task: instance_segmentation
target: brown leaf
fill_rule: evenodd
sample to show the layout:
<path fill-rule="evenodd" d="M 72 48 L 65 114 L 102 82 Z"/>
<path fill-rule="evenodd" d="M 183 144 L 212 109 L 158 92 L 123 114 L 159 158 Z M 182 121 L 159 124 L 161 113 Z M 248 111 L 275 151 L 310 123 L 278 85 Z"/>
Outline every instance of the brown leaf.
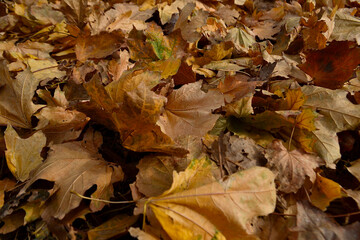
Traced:
<path fill-rule="evenodd" d="M 275 140 L 272 144 L 266 151 L 266 155 L 265 156 L 268 160 L 269 165 L 277 175 L 276 179 L 279 184 L 279 190 L 287 193 L 296 192 L 301 188 L 304 182 L 307 175 L 313 183 L 315 181 L 316 175 L 314 169 L 318 167 L 321 161 L 318 157 L 314 155 L 308 154 L 300 150 L 289 151 L 285 148 L 280 140 Z"/>
<path fill-rule="evenodd" d="M 167 135 L 174 139 L 181 136 L 188 135 L 202 136 L 213 127 L 218 117 L 217 115 L 211 113 L 211 111 L 218 108 L 224 104 L 224 96 L 218 91 L 214 90 L 210 90 L 206 93 L 201 90 L 202 81 L 183 85 L 180 89 L 174 91 L 169 95 L 167 104 L 165 106 L 165 110 L 158 123 Z"/>
<path fill-rule="evenodd" d="M 340 226 L 323 212 L 320 210 L 312 206 L 307 202 L 297 202 L 297 216 L 296 226 L 291 230 L 297 233 L 297 239 L 305 240 L 306 239 L 359 239 L 360 235 L 360 223 L 356 222 L 351 225 L 344 227 Z"/>
<path fill-rule="evenodd" d="M 0 66 L 0 70 L 1 82 L 6 85 L 0 88 L 0 125 L 5 125 L 10 124 L 15 127 L 32 128 L 31 120 L 31 116 L 39 109 L 44 105 L 35 105 L 32 101 L 33 96 L 36 89 L 40 81 L 35 78 L 28 68 L 22 72 L 18 73 L 16 79 L 12 79 L 6 66 L 6 62 L 1 60 Z"/>
<path fill-rule="evenodd" d="M 77 40 L 75 47 L 75 51 L 77 59 L 81 62 L 85 62 L 88 58 L 103 58 L 111 54 L 118 49 L 122 40 L 122 35 L 118 32 L 114 32 L 110 33 L 106 32 L 101 33 L 98 35 L 91 36 L 86 32 L 81 34 L 80 34 Z"/>
<path fill-rule="evenodd" d="M 32 177 L 22 189 L 19 194 L 24 193 L 37 179 L 43 179 L 55 182 L 55 191 L 50 199 L 47 200 L 45 208 L 42 214 L 43 219 L 49 219 L 52 217 L 62 219 L 73 209 L 79 206 L 82 199 L 72 194 L 71 191 L 83 194 L 93 185 L 97 185 L 97 189 L 93 194 L 100 198 L 109 199 L 108 192 L 112 193 L 112 183 L 123 179 L 123 174 L 120 166 L 112 166 L 102 159 L 101 155 L 95 151 L 94 147 L 90 147 L 89 143 L 83 142 L 69 142 L 52 146 L 45 162 L 33 173 Z"/>
<path fill-rule="evenodd" d="M 24 225 L 24 221 L 25 213 L 23 210 L 19 210 L 12 214 L 1 219 L 1 220 L 4 224 L 0 227 L 0 234 L 5 234 L 14 231 L 21 226 Z"/>
<path fill-rule="evenodd" d="M 177 158 L 168 156 L 148 156 L 142 159 L 141 159 L 137 167 L 139 169 L 139 173 L 137 174 L 135 183 L 138 190 L 147 197 L 151 197 L 161 195 L 165 190 L 169 189 L 172 183 L 173 179 L 173 171 L 181 171 L 186 169 L 187 163 L 186 159 Z"/>
<path fill-rule="evenodd" d="M 113 237 L 118 236 L 127 232 L 129 227 L 133 225 L 138 219 L 138 216 L 129 216 L 125 214 L 121 214 L 114 217 L 105 222 L 99 226 L 88 231 L 87 234 L 89 240 L 106 240 Z"/>
<path fill-rule="evenodd" d="M 354 70 L 360 62 L 360 49 L 356 47 L 352 47 L 352 42 L 335 42 L 335 41 L 325 48 L 321 50 L 313 51 L 309 52 L 306 56 L 306 62 L 300 65 L 299 64 L 299 68 L 308 74 L 313 78 L 315 85 L 328 88 L 333 89 L 341 88 L 344 83 L 350 79 L 353 74 Z"/>

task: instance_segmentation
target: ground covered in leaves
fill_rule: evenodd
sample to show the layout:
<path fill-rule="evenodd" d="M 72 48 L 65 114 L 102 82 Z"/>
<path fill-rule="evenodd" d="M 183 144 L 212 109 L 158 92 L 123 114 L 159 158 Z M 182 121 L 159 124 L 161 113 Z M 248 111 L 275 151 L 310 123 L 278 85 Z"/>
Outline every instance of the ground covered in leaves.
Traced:
<path fill-rule="evenodd" d="M 0 239 L 142 239 L 360 239 L 360 67 L 360 5 L 358 0 L 234 0 L 229 1 L 159 0 L 2 0 L 0 6 Z"/>

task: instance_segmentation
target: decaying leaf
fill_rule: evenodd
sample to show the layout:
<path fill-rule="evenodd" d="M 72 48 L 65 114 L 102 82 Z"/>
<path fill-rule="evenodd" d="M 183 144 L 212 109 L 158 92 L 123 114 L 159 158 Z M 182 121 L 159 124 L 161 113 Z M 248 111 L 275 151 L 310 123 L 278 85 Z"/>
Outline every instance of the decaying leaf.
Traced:
<path fill-rule="evenodd" d="M 312 204 L 322 210 L 326 210 L 332 200 L 339 198 L 343 197 L 342 196 L 341 191 L 342 190 L 341 186 L 337 183 L 327 178 L 321 176 L 321 175 L 317 174 L 315 184 L 313 188 L 312 194 L 310 198 Z"/>
<path fill-rule="evenodd" d="M 288 151 L 279 140 L 273 142 L 271 146 L 266 151 L 266 157 L 268 161 L 269 166 L 273 169 L 277 177 L 276 179 L 279 184 L 279 190 L 288 193 L 293 192 L 297 192 L 298 189 L 301 188 L 304 183 L 306 175 L 308 176 L 311 182 L 315 182 L 316 174 L 313 170 L 319 166 L 320 159 L 316 156 L 308 154 L 299 150 Z"/>
<path fill-rule="evenodd" d="M 8 167 L 17 180 L 22 181 L 28 180 L 30 172 L 34 170 L 42 163 L 43 159 L 40 155 L 42 150 L 46 143 L 46 138 L 44 134 L 40 131 L 35 133 L 28 138 L 22 139 L 11 126 L 9 124 L 5 132 L 6 152 L 5 150 L 6 159 Z"/>

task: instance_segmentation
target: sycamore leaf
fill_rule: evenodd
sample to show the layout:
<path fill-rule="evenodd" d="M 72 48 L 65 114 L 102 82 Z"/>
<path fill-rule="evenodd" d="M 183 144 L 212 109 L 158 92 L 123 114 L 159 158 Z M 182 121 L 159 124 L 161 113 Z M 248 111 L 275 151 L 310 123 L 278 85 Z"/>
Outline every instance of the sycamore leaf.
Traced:
<path fill-rule="evenodd" d="M 280 140 L 275 140 L 272 144 L 266 151 L 266 156 L 269 165 L 277 176 L 276 180 L 279 184 L 279 190 L 287 193 L 294 192 L 301 188 L 304 183 L 306 175 L 309 177 L 311 182 L 315 182 L 316 175 L 314 169 L 318 167 L 320 161 L 319 157 L 312 155 L 306 153 L 299 150 L 288 151 L 283 145 Z"/>
<path fill-rule="evenodd" d="M 201 237 L 203 239 L 236 239 L 244 237 L 250 237 L 252 230 L 249 221 L 257 216 L 266 215 L 274 211 L 276 199 L 276 194 L 274 182 L 274 175 L 267 168 L 256 167 L 240 172 L 234 174 L 224 181 L 216 181 L 211 172 L 214 166 L 205 158 L 193 160 L 185 171 L 179 173 L 173 172 L 173 178 L 174 180 L 171 188 L 158 197 L 149 198 L 146 203 L 154 213 L 157 219 L 161 224 L 163 228 L 172 239 L 192 239 Z"/>
<path fill-rule="evenodd" d="M 326 210 L 332 200 L 336 199 L 342 197 L 341 189 L 342 189 L 340 185 L 337 183 L 327 178 L 323 177 L 319 174 L 317 174 L 315 184 L 312 190 L 312 195 L 310 196 L 311 202 L 313 205 L 324 211 Z"/>
<path fill-rule="evenodd" d="M 41 152 L 46 143 L 46 137 L 41 131 L 37 132 L 27 139 L 23 139 L 20 137 L 18 135 L 11 125 L 8 126 L 5 132 L 5 138 L 6 146 L 7 150 L 5 151 L 6 159 L 9 168 L 13 175 L 20 181 L 24 181 L 28 179 L 30 172 L 37 168 L 41 164 L 43 159 L 40 155 Z"/>
<path fill-rule="evenodd" d="M 110 238 L 114 237 L 120 234 L 123 234 L 127 232 L 129 227 L 133 225 L 137 220 L 139 216 L 129 216 L 125 214 L 121 214 L 116 216 L 112 218 L 100 225 L 95 228 L 89 230 L 87 233 L 89 240 L 106 240 Z"/>
<path fill-rule="evenodd" d="M 233 42 L 236 48 L 239 49 L 243 48 L 243 49 L 247 50 L 255 43 L 256 43 L 255 37 L 249 34 L 246 30 L 246 27 L 245 29 L 239 28 L 233 28 L 228 31 L 228 35 L 226 36 L 226 40 L 229 41 Z"/>
<path fill-rule="evenodd" d="M 19 195 L 25 192 L 36 180 L 41 179 L 55 182 L 55 191 L 50 199 L 46 201 L 45 209 L 42 214 L 42 218 L 47 220 L 52 217 L 62 219 L 73 209 L 79 206 L 82 199 L 72 194 L 71 190 L 80 194 L 84 194 L 84 192 L 94 185 L 98 186 L 96 190 L 93 194 L 97 197 L 105 199 L 109 199 L 112 191 L 112 183 L 123 179 L 123 172 L 119 166 L 112 166 L 102 159 L 101 155 L 96 152 L 96 146 L 92 147 L 89 140 L 85 142 L 71 142 L 55 145 L 51 147 L 48 157 L 42 165 L 33 173 L 31 178 L 19 193 Z"/>
<path fill-rule="evenodd" d="M 6 66 L 6 62 L 2 61 L 0 64 L 0 73 L 2 81 L 6 86 L 0 87 L 0 124 L 5 125 L 10 124 L 15 127 L 32 128 L 31 120 L 31 116 L 39 109 L 44 105 L 37 105 L 33 104 L 32 99 L 35 91 L 40 81 L 35 78 L 28 68 L 22 72 L 18 73 L 16 79 L 12 79 Z"/>
<path fill-rule="evenodd" d="M 202 136 L 206 134 L 207 131 L 211 130 L 216 121 L 218 116 L 212 113 L 211 111 L 218 108 L 224 104 L 224 96 L 218 91 L 214 90 L 210 90 L 206 93 L 201 90 L 202 81 L 198 81 L 198 82 L 187 84 L 178 89 L 173 91 L 168 97 L 168 101 L 165 106 L 165 110 L 158 123 L 161 127 L 162 131 L 172 138 L 174 139 L 181 136 L 188 135 Z"/>
<path fill-rule="evenodd" d="M 351 42 L 333 42 L 328 46 L 321 50 L 313 51 L 309 52 L 306 56 L 306 62 L 300 65 L 299 64 L 299 68 L 312 77 L 315 85 L 332 89 L 337 89 L 342 87 L 344 83 L 350 79 L 354 72 L 354 70 L 360 63 L 360 49 L 356 47 L 351 47 Z"/>
<path fill-rule="evenodd" d="M 285 100 L 286 104 L 286 109 L 289 110 L 299 110 L 300 108 L 304 103 L 306 99 L 306 96 L 302 93 L 301 88 L 296 88 L 298 89 L 290 89 L 286 92 L 286 96 Z"/>
<path fill-rule="evenodd" d="M 343 227 L 336 223 L 333 219 L 328 217 L 325 213 L 318 209 L 312 206 L 307 202 L 297 202 L 297 208 L 296 227 L 289 229 L 297 233 L 297 239 L 305 240 L 308 239 L 358 239 L 360 236 L 359 228 L 360 226 L 359 221 L 345 227 Z"/>

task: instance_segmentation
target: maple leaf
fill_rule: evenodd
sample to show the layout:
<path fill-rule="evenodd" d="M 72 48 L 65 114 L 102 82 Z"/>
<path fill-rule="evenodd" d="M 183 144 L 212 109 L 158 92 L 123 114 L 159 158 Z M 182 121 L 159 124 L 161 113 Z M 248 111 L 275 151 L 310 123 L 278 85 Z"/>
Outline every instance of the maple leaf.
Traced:
<path fill-rule="evenodd" d="M 218 117 L 217 115 L 213 114 L 210 112 L 224 104 L 224 98 L 222 94 L 215 90 L 210 90 L 206 93 L 201 90 L 202 81 L 198 81 L 198 82 L 186 84 L 179 89 L 174 91 L 168 96 L 168 100 L 165 106 L 165 110 L 158 123 L 161 127 L 162 131 L 172 138 L 174 139 L 181 136 L 188 135 L 202 136 L 212 128 Z M 211 101 L 208 100 L 210 97 Z"/>
<path fill-rule="evenodd" d="M 164 229 L 172 239 L 181 239 L 185 238 L 190 239 L 196 236 L 201 236 L 205 239 L 210 239 L 214 237 L 221 239 L 227 238 L 232 239 L 241 237 L 246 237 L 253 232 L 248 222 L 257 216 L 269 214 L 274 210 L 275 204 L 275 195 L 274 176 L 267 168 L 256 167 L 231 175 L 226 181 L 216 181 L 212 176 L 213 165 L 205 158 L 193 160 L 185 171 L 178 173 L 174 172 L 173 177 L 174 180 L 171 188 L 158 197 L 153 197 L 146 200 L 146 206 L 149 206 Z"/>
<path fill-rule="evenodd" d="M 283 145 L 280 140 L 275 140 L 272 144 L 266 151 L 265 157 L 268 159 L 268 163 L 271 169 L 273 169 L 277 177 L 276 178 L 277 182 L 279 182 L 279 190 L 287 193 L 294 192 L 301 188 L 304 183 L 306 175 L 309 177 L 311 182 L 314 182 L 316 177 L 315 168 L 319 167 L 320 159 L 316 156 L 308 154 L 299 150 L 288 151 Z"/>
<path fill-rule="evenodd" d="M 35 169 L 41 164 L 43 159 L 40 155 L 42 150 L 46 143 L 46 137 L 41 131 L 37 132 L 28 138 L 27 139 L 23 139 L 20 137 L 18 135 L 11 125 L 8 126 L 5 132 L 5 138 L 6 146 L 7 150 L 5 152 L 7 164 L 9 168 L 12 173 L 18 180 L 23 181 L 27 180 L 31 171 Z"/>
<path fill-rule="evenodd" d="M 101 155 L 97 152 L 97 148 L 101 142 L 87 141 L 83 142 L 70 142 L 51 146 L 50 151 L 46 160 L 32 175 L 30 179 L 21 190 L 19 195 L 23 194 L 36 180 L 41 179 L 55 182 L 55 187 L 51 194 L 53 197 L 46 201 L 46 205 L 41 215 L 43 219 L 49 220 L 51 218 L 63 219 L 71 210 L 79 206 L 81 199 L 73 195 L 71 191 L 82 194 L 95 184 L 98 187 L 92 196 L 108 199 L 112 196 L 112 183 L 123 180 L 123 172 L 119 166 L 112 166 L 102 159 Z M 92 202 L 92 209 L 99 209 Z"/>
<path fill-rule="evenodd" d="M 10 124 L 15 127 L 32 128 L 31 120 L 31 116 L 38 110 L 44 106 L 42 105 L 37 105 L 33 104 L 32 99 L 35 91 L 40 81 L 35 78 L 28 68 L 22 72 L 18 73 L 16 79 L 12 79 L 6 66 L 6 62 L 2 61 L 0 65 L 0 70 L 1 80 L 4 86 L 0 87 L 0 124 L 5 125 Z"/>

